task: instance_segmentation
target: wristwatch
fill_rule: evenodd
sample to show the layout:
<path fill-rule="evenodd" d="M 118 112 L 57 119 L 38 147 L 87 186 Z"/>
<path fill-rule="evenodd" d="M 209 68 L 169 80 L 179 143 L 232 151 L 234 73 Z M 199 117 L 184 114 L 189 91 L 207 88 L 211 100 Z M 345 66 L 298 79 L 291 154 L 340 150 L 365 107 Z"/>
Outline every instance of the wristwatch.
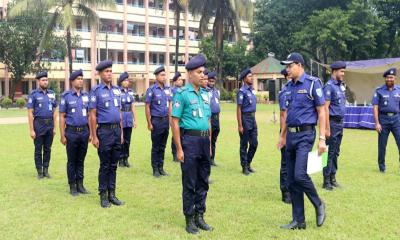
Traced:
<path fill-rule="evenodd" d="M 319 140 L 322 140 L 326 141 L 326 138 L 325 137 L 321 135 L 320 137 L 319 135 Z"/>

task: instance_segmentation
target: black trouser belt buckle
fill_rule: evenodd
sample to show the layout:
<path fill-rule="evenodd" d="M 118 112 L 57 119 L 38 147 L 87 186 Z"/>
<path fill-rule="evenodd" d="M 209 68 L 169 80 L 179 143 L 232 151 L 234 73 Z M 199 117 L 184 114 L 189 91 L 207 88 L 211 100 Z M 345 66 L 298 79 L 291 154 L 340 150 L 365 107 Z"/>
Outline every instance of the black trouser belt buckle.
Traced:
<path fill-rule="evenodd" d="M 301 132 L 314 130 L 315 126 L 311 125 L 307 126 L 303 126 L 295 127 L 289 127 L 287 128 L 290 133 L 296 133 Z"/>
<path fill-rule="evenodd" d="M 248 113 L 244 113 L 241 115 L 246 116 L 250 116 L 255 117 L 255 112 L 250 112 Z"/>
<path fill-rule="evenodd" d="M 387 112 L 381 112 L 379 113 L 387 116 L 393 116 L 397 115 L 397 113 Z"/>
<path fill-rule="evenodd" d="M 76 132 L 83 132 L 88 130 L 88 126 L 87 125 L 81 126 L 71 126 L 67 125 L 67 130 L 68 130 Z"/>
<path fill-rule="evenodd" d="M 36 120 L 40 123 L 45 124 L 47 125 L 52 123 L 53 121 L 53 119 L 51 118 L 36 118 L 38 119 L 34 119 Z"/>
<path fill-rule="evenodd" d="M 183 135 L 195 136 L 202 137 L 209 137 L 210 135 L 209 130 L 201 131 L 203 130 L 183 130 Z"/>
<path fill-rule="evenodd" d="M 99 124 L 99 128 L 108 129 L 115 129 L 120 128 L 120 124 Z"/>

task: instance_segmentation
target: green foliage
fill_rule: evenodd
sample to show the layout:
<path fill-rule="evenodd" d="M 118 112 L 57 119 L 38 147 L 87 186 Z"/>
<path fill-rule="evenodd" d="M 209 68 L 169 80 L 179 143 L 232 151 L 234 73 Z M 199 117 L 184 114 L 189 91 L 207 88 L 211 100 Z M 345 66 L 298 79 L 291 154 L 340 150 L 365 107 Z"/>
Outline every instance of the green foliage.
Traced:
<path fill-rule="evenodd" d="M 20 108 L 23 109 L 21 108 L 25 107 L 26 103 L 26 100 L 23 98 L 18 98 L 16 101 L 16 105 Z"/>
<path fill-rule="evenodd" d="M 7 109 L 11 107 L 12 103 L 13 103 L 11 99 L 7 97 L 3 98 L 3 99 L 0 104 L 2 108 L 3 108 Z"/>

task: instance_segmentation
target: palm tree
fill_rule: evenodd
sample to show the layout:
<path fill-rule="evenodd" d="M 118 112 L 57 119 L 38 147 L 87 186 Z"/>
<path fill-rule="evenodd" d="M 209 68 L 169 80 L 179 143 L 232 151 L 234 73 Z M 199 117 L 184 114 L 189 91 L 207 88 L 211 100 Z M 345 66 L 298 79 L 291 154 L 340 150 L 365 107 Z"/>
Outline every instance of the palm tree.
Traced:
<path fill-rule="evenodd" d="M 201 16 L 199 26 L 199 37 L 201 38 L 208 33 L 208 25 L 211 19 L 214 18 L 213 29 L 212 31 L 217 53 L 216 57 L 218 77 L 220 80 L 222 75 L 221 62 L 223 54 L 223 48 L 224 40 L 227 35 L 235 34 L 237 42 L 242 42 L 242 32 L 240 22 L 241 18 L 252 22 L 253 12 L 253 0 L 206 0 L 202 1 L 194 0 L 190 0 L 189 5 L 190 11 L 195 15 Z"/>
<path fill-rule="evenodd" d="M 189 2 L 189 0 L 173 0 L 172 3 L 172 7 L 174 10 L 175 21 L 176 29 L 176 33 L 175 60 L 175 72 L 179 71 L 178 70 L 178 63 L 179 49 L 180 35 L 179 37 L 180 23 L 180 16 L 182 12 L 186 11 L 186 7 Z M 166 3 L 167 4 L 170 2 L 167 0 Z"/>
<path fill-rule="evenodd" d="M 72 32 L 75 28 L 75 17 L 78 17 L 88 22 L 93 30 L 98 27 L 97 26 L 99 18 L 94 9 L 107 7 L 111 8 L 115 7 L 115 0 L 19 0 L 16 4 L 10 11 L 8 16 L 11 18 L 22 14 L 27 11 L 31 11 L 33 7 L 43 6 L 49 9 L 49 13 L 51 16 L 37 52 L 38 57 L 37 62 L 39 61 L 46 41 L 53 31 L 56 31 L 56 27 L 58 24 L 62 25 L 66 34 L 66 42 L 67 54 L 69 58 L 69 72 L 72 73 Z"/>

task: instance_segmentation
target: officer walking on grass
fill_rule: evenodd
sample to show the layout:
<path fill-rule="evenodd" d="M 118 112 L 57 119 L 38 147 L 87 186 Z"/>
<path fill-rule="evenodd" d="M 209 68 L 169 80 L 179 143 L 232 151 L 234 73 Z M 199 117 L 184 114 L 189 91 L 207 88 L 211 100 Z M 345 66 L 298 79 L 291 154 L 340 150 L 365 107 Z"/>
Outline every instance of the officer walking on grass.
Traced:
<path fill-rule="evenodd" d="M 326 150 L 325 137 L 325 127 L 326 122 L 325 118 L 326 112 L 324 108 L 325 101 L 323 92 L 321 80 L 305 73 L 304 68 L 305 63 L 303 57 L 298 53 L 292 53 L 281 64 L 286 65 L 288 76 L 292 80 L 287 86 L 285 93 L 285 97 L 287 112 L 286 123 L 282 127 L 280 140 L 278 145 L 280 148 L 286 145 L 288 181 L 288 184 L 292 202 L 292 221 L 288 224 L 281 227 L 285 229 L 305 229 L 306 227 L 304 208 L 304 193 L 314 206 L 316 213 L 316 222 L 318 227 L 322 226 L 325 220 L 325 205 L 320 198 L 311 179 L 307 173 L 308 154 L 312 149 L 315 141 L 316 131 L 315 127 L 319 120 L 319 134 L 318 151 L 320 155 Z"/>
<path fill-rule="evenodd" d="M 186 221 L 186 231 L 191 234 L 198 234 L 199 228 L 206 231 L 211 231 L 212 229 L 204 220 L 204 214 L 206 210 L 206 200 L 209 187 L 210 163 L 210 154 L 211 150 L 210 145 L 210 133 L 211 129 L 210 122 L 211 111 L 208 92 L 201 88 L 201 82 L 204 77 L 204 67 L 206 63 L 206 58 L 202 55 L 197 55 L 190 60 L 186 66 L 188 77 L 188 82 L 185 87 L 179 89 L 174 97 L 172 112 L 172 124 L 173 134 L 177 149 L 177 158 L 181 162 L 182 178 L 182 191 L 183 211 Z"/>
<path fill-rule="evenodd" d="M 93 88 L 90 94 L 90 101 L 89 105 L 90 113 L 90 126 L 92 137 L 92 144 L 97 148 L 100 161 L 99 175 L 98 177 L 99 185 L 100 205 L 104 208 L 109 208 L 113 204 L 118 206 L 124 204 L 116 196 L 116 177 L 118 161 L 121 155 L 121 147 L 123 140 L 122 124 L 121 103 L 121 92 L 118 87 L 112 85 L 112 61 L 105 60 L 99 63 L 96 68 L 101 79 L 101 83 Z"/>
<path fill-rule="evenodd" d="M 35 149 L 34 154 L 35 165 L 37 170 L 37 174 L 38 179 L 46 178 L 50 178 L 50 175 L 48 171 L 50 161 L 53 138 L 56 133 L 55 128 L 57 119 L 56 114 L 56 109 L 57 105 L 56 98 L 54 91 L 48 89 L 49 82 L 47 72 L 43 71 L 44 72 L 38 72 L 36 76 L 38 88 L 31 92 L 28 98 L 28 105 L 27 103 L 30 135 L 34 142 Z"/>
<path fill-rule="evenodd" d="M 64 92 L 61 97 L 59 112 L 60 112 L 60 119 L 59 117 L 60 127 L 61 143 L 66 146 L 67 158 L 67 171 L 68 181 L 70 188 L 70 194 L 77 197 L 78 193 L 85 194 L 89 193 L 85 188 L 83 184 L 84 174 L 84 162 L 87 151 L 90 134 L 88 125 L 89 103 L 89 94 L 83 90 L 83 74 L 82 70 L 77 70 L 72 73 L 69 78 L 72 86 L 70 90 Z"/>

